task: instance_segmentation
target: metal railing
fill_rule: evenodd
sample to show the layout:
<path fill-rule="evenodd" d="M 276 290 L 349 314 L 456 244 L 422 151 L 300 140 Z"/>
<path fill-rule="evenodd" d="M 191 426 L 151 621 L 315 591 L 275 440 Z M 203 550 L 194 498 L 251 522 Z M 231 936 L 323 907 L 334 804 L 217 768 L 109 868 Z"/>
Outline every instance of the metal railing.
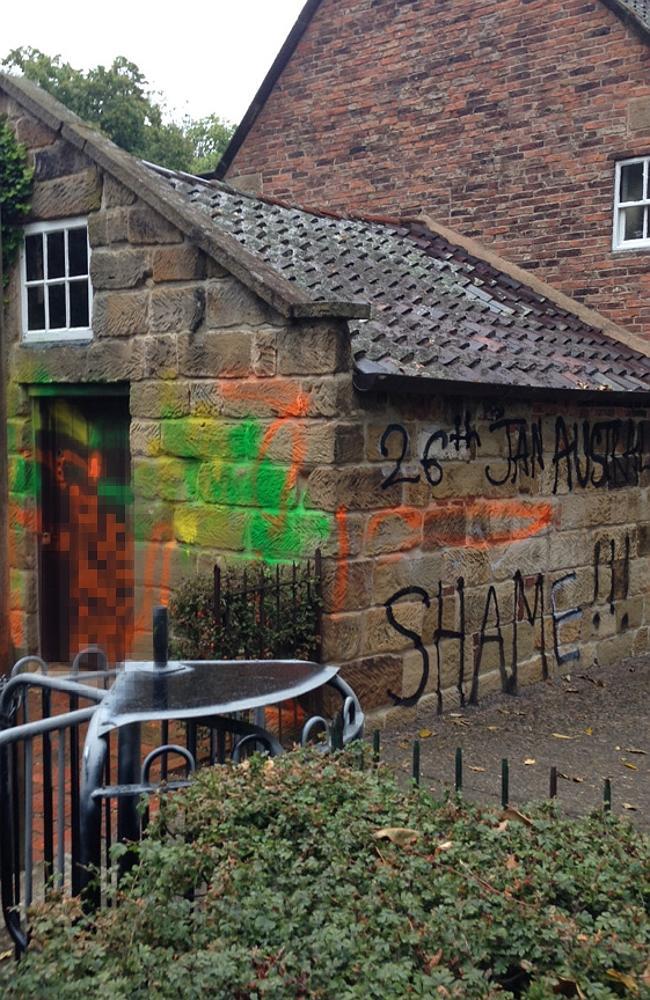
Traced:
<path fill-rule="evenodd" d="M 218 718 L 156 720 L 105 733 L 101 741 L 92 738 L 99 717 L 97 709 L 121 670 L 109 669 L 101 652 L 93 647 L 76 658 L 70 675 L 49 674 L 47 664 L 36 656 L 22 659 L 0 686 L 0 892 L 4 921 L 19 958 L 29 942 L 28 908 L 54 890 L 65 895 L 82 895 L 90 908 L 106 903 L 115 880 L 132 861 L 132 851 L 121 856 L 118 868 L 112 862 L 112 845 L 139 840 L 148 821 L 148 807 L 138 808 L 142 796 L 185 787 L 198 765 L 236 762 L 258 749 L 275 755 L 286 745 L 319 739 L 322 749 L 336 749 L 362 732 L 363 716 L 353 691 L 340 678 L 332 678 L 343 708 L 332 720 L 319 715 L 308 718 L 295 700 Z M 80 663 L 90 655 L 98 657 L 102 670 L 80 671 Z M 102 753 L 92 752 L 100 744 Z"/>

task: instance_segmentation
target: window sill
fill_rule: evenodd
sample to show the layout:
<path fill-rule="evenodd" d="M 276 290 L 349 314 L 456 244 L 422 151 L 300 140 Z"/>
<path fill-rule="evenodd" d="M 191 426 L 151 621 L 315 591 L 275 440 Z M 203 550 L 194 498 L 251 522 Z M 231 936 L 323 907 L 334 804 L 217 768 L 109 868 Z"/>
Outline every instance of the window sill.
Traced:
<path fill-rule="evenodd" d="M 55 334 L 51 332 L 37 332 L 23 333 L 20 342 L 22 346 L 57 346 L 81 344 L 86 345 L 93 340 L 93 331 L 81 329 L 78 330 Z"/>
<path fill-rule="evenodd" d="M 650 241 L 640 244 L 638 244 L 626 246 L 627 245 L 614 246 L 611 253 L 615 254 L 645 253 L 650 252 Z"/>

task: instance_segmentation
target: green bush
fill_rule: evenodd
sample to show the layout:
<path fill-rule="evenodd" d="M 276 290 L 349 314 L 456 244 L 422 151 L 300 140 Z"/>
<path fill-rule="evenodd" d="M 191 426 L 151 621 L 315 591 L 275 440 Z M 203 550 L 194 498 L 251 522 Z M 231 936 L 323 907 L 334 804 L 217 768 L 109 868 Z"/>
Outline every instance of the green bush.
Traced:
<path fill-rule="evenodd" d="M 217 626 L 214 615 L 214 593 L 212 576 L 207 574 L 188 578 L 173 592 L 169 607 L 171 630 L 170 650 L 172 657 L 190 659 L 286 658 L 312 659 L 316 654 L 317 625 L 320 602 L 316 581 L 307 567 L 297 571 L 295 588 L 292 584 L 291 568 L 284 571 L 259 565 L 252 570 L 249 564 L 244 577 L 244 568 L 233 568 L 223 574 L 220 611 L 221 625 Z"/>
<path fill-rule="evenodd" d="M 28 166 L 26 148 L 17 142 L 12 129 L 5 119 L 0 118 L 0 202 L 2 249 L 2 264 L 3 286 L 7 286 L 10 272 L 16 259 L 23 236 L 22 227 L 28 214 L 32 189 L 33 169 Z"/>
<path fill-rule="evenodd" d="M 562 995 L 600 999 L 624 994 L 649 996 L 643 978 L 650 940 L 647 840 L 625 823 L 604 817 L 572 821 L 557 818 L 548 806 L 531 811 L 530 818 L 450 801 L 438 804 L 422 791 L 401 792 L 386 771 L 357 770 L 357 748 L 331 758 L 299 751 L 269 762 L 257 756 L 245 764 L 204 770 L 188 790 L 165 799 L 149 835 L 139 848 L 139 863 L 123 883 L 120 904 L 88 918 L 77 902 L 52 901 L 34 912 L 32 944 L 23 962 L 0 973 L 5 998 L 185 998 L 319 998 L 323 1000 L 401 1000 L 406 997 L 525 997 L 536 1000 Z"/>

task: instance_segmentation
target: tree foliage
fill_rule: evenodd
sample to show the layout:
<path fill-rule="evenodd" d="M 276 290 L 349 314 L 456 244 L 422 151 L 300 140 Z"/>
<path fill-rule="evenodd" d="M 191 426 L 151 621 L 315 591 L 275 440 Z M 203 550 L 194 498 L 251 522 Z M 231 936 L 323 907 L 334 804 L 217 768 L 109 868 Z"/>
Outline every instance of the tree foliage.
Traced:
<path fill-rule="evenodd" d="M 118 55 L 109 67 L 99 65 L 86 71 L 77 69 L 57 55 L 50 56 L 35 48 L 22 47 L 10 51 L 3 61 L 3 65 L 22 74 L 50 93 L 86 121 L 96 125 L 118 145 L 137 156 L 169 168 L 195 173 L 207 172 L 214 169 L 233 132 L 233 126 L 215 114 L 200 119 L 184 118 L 181 123 L 168 119 L 162 99 L 152 91 L 144 75 L 136 64 Z"/>
<path fill-rule="evenodd" d="M 5 287 L 7 282 L 9 273 L 16 257 L 22 236 L 22 224 L 29 211 L 29 207 L 33 172 L 27 163 L 26 150 L 17 142 L 12 130 L 5 121 L 0 120 L 0 209 L 2 220 L 2 270 Z"/>

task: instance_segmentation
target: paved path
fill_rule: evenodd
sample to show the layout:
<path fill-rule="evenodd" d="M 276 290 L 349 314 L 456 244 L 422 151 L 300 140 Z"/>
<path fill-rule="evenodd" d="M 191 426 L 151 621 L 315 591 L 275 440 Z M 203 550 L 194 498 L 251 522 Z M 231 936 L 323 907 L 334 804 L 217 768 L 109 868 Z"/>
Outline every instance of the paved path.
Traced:
<path fill-rule="evenodd" d="M 493 695 L 486 698 L 481 705 L 437 716 L 431 709 L 403 727 L 393 723 L 381 733 L 382 760 L 396 767 L 400 774 L 410 775 L 412 739 L 420 734 L 423 783 L 438 793 L 453 787 L 455 747 L 464 748 L 464 793 L 469 799 L 499 803 L 501 758 L 510 758 L 510 794 L 512 805 L 548 797 L 550 767 L 559 768 L 558 796 L 566 815 L 581 815 L 601 806 L 605 776 L 612 780 L 614 813 L 626 815 L 637 825 L 650 830 L 650 656 L 627 660 L 606 668 L 576 669 L 543 683 L 524 688 L 518 696 Z"/>

